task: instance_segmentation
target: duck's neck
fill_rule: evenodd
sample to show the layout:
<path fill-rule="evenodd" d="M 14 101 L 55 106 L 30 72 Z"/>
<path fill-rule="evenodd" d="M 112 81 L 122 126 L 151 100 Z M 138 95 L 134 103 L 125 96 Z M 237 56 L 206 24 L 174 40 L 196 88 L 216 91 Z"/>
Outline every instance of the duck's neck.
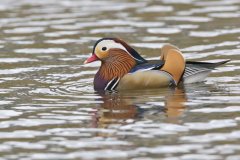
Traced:
<path fill-rule="evenodd" d="M 131 58 L 127 58 L 123 56 L 114 56 L 107 60 L 102 62 L 102 64 L 98 72 L 100 77 L 106 80 L 112 80 L 113 78 L 122 77 L 126 74 L 136 65 L 136 61 L 135 60 Z"/>

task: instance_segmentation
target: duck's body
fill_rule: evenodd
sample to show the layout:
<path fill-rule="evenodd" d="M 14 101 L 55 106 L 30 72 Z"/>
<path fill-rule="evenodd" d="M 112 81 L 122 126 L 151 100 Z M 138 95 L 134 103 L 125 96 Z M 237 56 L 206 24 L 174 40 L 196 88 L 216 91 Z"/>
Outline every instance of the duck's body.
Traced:
<path fill-rule="evenodd" d="M 168 44 L 162 47 L 161 52 L 161 56 L 160 60 L 152 60 L 148 61 L 143 58 L 132 48 L 124 42 L 118 39 L 112 38 L 105 38 L 100 40 L 95 44 L 92 57 L 86 60 L 85 63 L 89 63 L 98 60 L 100 60 L 102 63 L 99 69 L 94 78 L 94 90 L 118 90 L 141 89 L 156 88 L 172 86 L 176 86 L 182 83 L 193 83 L 203 81 L 211 71 L 213 69 L 218 66 L 227 62 L 228 61 L 223 61 L 218 63 L 196 62 L 185 61 L 180 50 L 176 47 Z"/>

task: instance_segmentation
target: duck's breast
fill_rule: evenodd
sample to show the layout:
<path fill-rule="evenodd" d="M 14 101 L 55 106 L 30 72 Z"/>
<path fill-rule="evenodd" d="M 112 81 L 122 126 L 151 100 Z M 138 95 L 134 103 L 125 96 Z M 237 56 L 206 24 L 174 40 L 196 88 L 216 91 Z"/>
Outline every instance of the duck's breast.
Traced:
<path fill-rule="evenodd" d="M 126 75 L 122 77 L 117 88 L 117 90 L 140 89 L 155 88 L 166 87 L 172 85 L 176 84 L 175 83 L 171 75 L 168 73 L 164 71 L 154 70 L 149 70 L 147 71 L 139 71 L 132 73 L 126 74 Z"/>

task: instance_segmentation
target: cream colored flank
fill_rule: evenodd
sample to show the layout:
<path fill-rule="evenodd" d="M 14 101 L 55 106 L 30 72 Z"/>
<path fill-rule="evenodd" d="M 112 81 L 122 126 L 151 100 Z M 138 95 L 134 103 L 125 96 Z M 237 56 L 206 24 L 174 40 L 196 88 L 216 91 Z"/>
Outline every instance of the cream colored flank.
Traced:
<path fill-rule="evenodd" d="M 117 88 L 117 90 L 142 89 L 157 88 L 162 87 L 166 87 L 170 85 L 173 81 L 172 76 L 169 74 L 163 71 L 155 70 L 151 70 L 147 71 L 138 71 L 134 73 L 128 74 L 127 74 L 121 79 Z"/>

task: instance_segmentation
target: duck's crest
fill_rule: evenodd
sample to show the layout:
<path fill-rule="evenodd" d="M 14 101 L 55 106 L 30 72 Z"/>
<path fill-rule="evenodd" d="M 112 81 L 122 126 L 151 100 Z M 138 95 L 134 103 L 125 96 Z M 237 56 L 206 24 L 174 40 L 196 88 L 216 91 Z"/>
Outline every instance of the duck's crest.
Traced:
<path fill-rule="evenodd" d="M 117 43 L 121 43 L 127 50 L 137 61 L 138 64 L 146 63 L 147 61 L 142 57 L 141 57 L 139 53 L 131 47 L 125 42 L 120 39 L 114 38 L 112 39 Z"/>

